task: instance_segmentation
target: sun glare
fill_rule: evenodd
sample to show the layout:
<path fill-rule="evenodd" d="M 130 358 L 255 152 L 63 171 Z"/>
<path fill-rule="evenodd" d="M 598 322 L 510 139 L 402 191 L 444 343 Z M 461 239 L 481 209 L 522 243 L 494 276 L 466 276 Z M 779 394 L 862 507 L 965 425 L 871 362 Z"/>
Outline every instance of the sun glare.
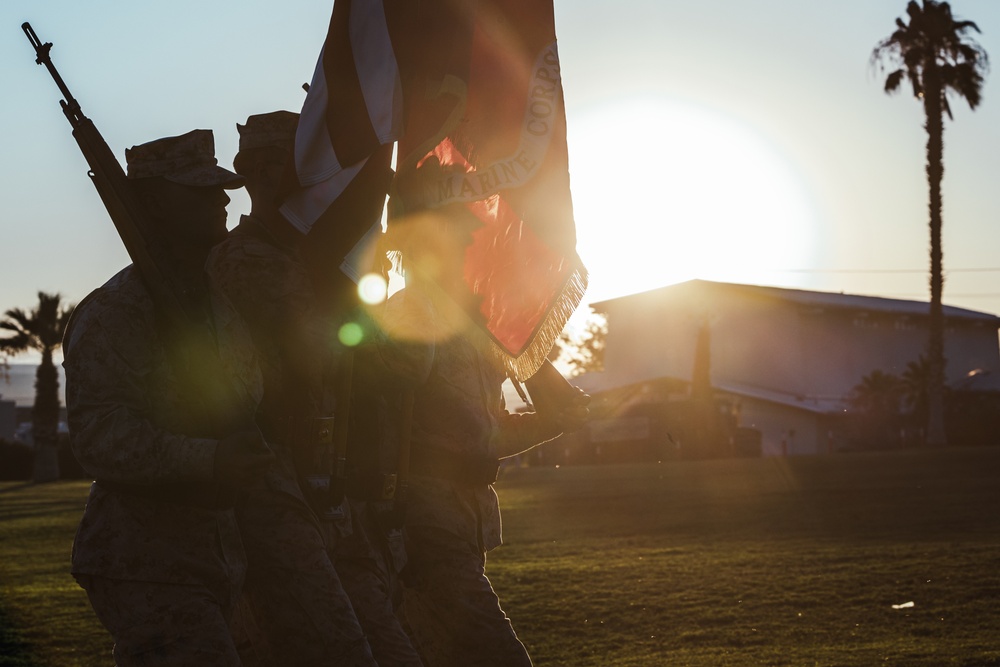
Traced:
<path fill-rule="evenodd" d="M 805 184 L 778 150 L 748 127 L 717 112 L 662 100 L 638 100 L 601 107 L 570 119 L 568 136 L 574 209 L 578 232 L 578 250 L 591 275 L 590 301 L 646 290 L 694 278 L 745 283 L 764 282 L 774 269 L 808 266 L 815 252 L 817 216 Z"/>
<path fill-rule="evenodd" d="M 382 303 L 387 297 L 388 283 L 381 275 L 373 273 L 368 273 L 361 277 L 357 285 L 357 290 L 359 297 L 363 303 L 370 305 L 376 305 Z"/>

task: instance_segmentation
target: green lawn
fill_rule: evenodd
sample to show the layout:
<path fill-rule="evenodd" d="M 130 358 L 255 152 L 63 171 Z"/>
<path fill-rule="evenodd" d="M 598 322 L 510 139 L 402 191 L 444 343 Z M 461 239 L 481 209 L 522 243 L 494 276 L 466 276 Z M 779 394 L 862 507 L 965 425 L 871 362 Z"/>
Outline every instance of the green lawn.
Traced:
<path fill-rule="evenodd" d="M 0 666 L 45 667 L 111 665 L 110 640 L 92 613 L 85 595 L 69 574 L 69 562 L 73 537 L 83 510 L 89 484 L 81 482 L 62 482 L 38 486 L 21 484 L 0 483 Z"/>
<path fill-rule="evenodd" d="M 487 571 L 536 665 L 596 666 L 719 665 L 860 666 L 1000 665 L 1000 448 L 840 455 L 810 458 L 685 462 L 627 466 L 513 470 L 505 472 L 498 487 L 504 512 L 505 546 L 491 554 Z M 0 666 L 110 665 L 110 643 L 67 573 L 70 543 L 86 494 L 86 484 L 62 483 L 44 486 L 0 485 Z"/>
<path fill-rule="evenodd" d="M 505 478 L 501 487 L 507 545 L 493 557 L 488 569 L 518 631 L 538 665 L 908 665 L 1000 665 L 1000 448 L 802 458 L 673 463 L 660 465 L 532 470 Z"/>

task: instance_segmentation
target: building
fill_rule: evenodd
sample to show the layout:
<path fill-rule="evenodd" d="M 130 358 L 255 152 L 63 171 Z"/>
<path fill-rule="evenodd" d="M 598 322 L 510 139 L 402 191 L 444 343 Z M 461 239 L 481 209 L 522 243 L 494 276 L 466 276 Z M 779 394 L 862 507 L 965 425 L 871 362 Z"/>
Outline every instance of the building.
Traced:
<path fill-rule="evenodd" d="M 848 397 L 863 377 L 877 370 L 899 376 L 925 351 L 928 337 L 928 303 L 916 301 L 693 280 L 684 283 L 592 304 L 594 310 L 605 315 L 608 323 L 603 372 L 586 374 L 573 381 L 595 396 L 628 390 L 633 396 L 657 394 L 654 388 L 668 379 L 674 388 L 652 400 L 664 409 L 690 396 L 698 333 L 708 334 L 708 377 L 714 394 L 731 407 L 740 427 L 758 430 L 763 455 L 825 453 L 850 446 L 842 424 Z M 945 305 L 945 346 L 947 383 L 957 387 L 970 376 L 1000 378 L 999 317 Z M 599 419 L 589 435 L 597 443 L 603 432 L 645 433 L 633 413 L 616 428 L 615 418 Z"/>

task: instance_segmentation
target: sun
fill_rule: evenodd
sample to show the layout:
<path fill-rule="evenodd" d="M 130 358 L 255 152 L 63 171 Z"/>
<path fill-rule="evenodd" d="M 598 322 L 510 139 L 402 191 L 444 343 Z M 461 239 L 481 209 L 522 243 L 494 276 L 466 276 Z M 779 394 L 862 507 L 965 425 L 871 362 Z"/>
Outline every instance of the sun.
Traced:
<path fill-rule="evenodd" d="M 817 251 L 818 216 L 806 184 L 786 158 L 750 127 L 715 111 L 666 100 L 641 99 L 615 102 L 569 118 L 568 133 L 572 193 L 578 236 L 578 251 L 591 274 L 589 302 L 642 291 L 694 278 L 743 283 L 773 284 L 774 270 L 809 266 Z"/>

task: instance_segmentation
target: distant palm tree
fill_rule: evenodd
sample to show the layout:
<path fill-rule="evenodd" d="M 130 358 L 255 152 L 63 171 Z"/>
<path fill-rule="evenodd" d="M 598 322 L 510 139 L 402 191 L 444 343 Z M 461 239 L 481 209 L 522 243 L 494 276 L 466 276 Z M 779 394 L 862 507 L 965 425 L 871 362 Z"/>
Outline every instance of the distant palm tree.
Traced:
<path fill-rule="evenodd" d="M 917 360 L 909 362 L 900 377 L 903 403 L 910 413 L 922 427 L 926 427 L 928 410 L 928 390 L 930 374 L 930 365 L 925 355 L 920 355 Z"/>
<path fill-rule="evenodd" d="M 899 378 L 895 375 L 879 370 L 875 370 L 863 377 L 858 385 L 853 388 L 848 400 L 851 407 L 859 412 L 867 414 L 877 418 L 889 418 L 898 414 L 903 387 Z"/>
<path fill-rule="evenodd" d="M 61 295 L 38 292 L 39 305 L 29 313 L 17 308 L 6 311 L 0 324 L 0 328 L 12 332 L 10 336 L 0 339 L 0 351 L 14 355 L 28 351 L 41 352 L 42 358 L 36 373 L 35 398 L 32 414 L 32 430 L 34 446 L 34 482 L 45 482 L 58 479 L 59 473 L 57 446 L 59 413 L 58 374 L 53 361 L 53 352 L 60 347 L 64 333 L 74 306 L 61 306 Z"/>
<path fill-rule="evenodd" d="M 876 46 L 871 55 L 871 66 L 881 65 L 881 71 L 885 70 L 887 61 L 893 69 L 885 79 L 885 91 L 891 94 L 898 90 L 905 78 L 910 83 L 915 97 L 923 102 L 928 137 L 926 149 L 926 169 L 929 187 L 930 267 L 930 290 L 931 294 L 928 353 L 930 368 L 930 384 L 928 388 L 928 409 L 927 442 L 933 445 L 945 445 L 943 396 L 945 379 L 944 330 L 942 307 L 943 278 L 941 237 L 942 219 L 941 183 L 943 175 L 943 115 L 953 118 L 947 95 L 952 93 L 965 100 L 973 110 L 979 105 L 985 74 L 988 68 L 988 55 L 978 43 L 966 35 L 970 31 L 980 32 L 976 23 L 956 19 L 952 14 L 949 2 L 923 0 L 922 5 L 910 0 L 907 6 L 909 24 L 897 17 L 895 31 Z"/>
<path fill-rule="evenodd" d="M 848 404 L 853 414 L 853 422 L 860 436 L 866 440 L 868 445 L 880 448 L 888 446 L 896 441 L 899 425 L 903 384 L 896 375 L 876 370 L 861 378 L 848 397 Z"/>

